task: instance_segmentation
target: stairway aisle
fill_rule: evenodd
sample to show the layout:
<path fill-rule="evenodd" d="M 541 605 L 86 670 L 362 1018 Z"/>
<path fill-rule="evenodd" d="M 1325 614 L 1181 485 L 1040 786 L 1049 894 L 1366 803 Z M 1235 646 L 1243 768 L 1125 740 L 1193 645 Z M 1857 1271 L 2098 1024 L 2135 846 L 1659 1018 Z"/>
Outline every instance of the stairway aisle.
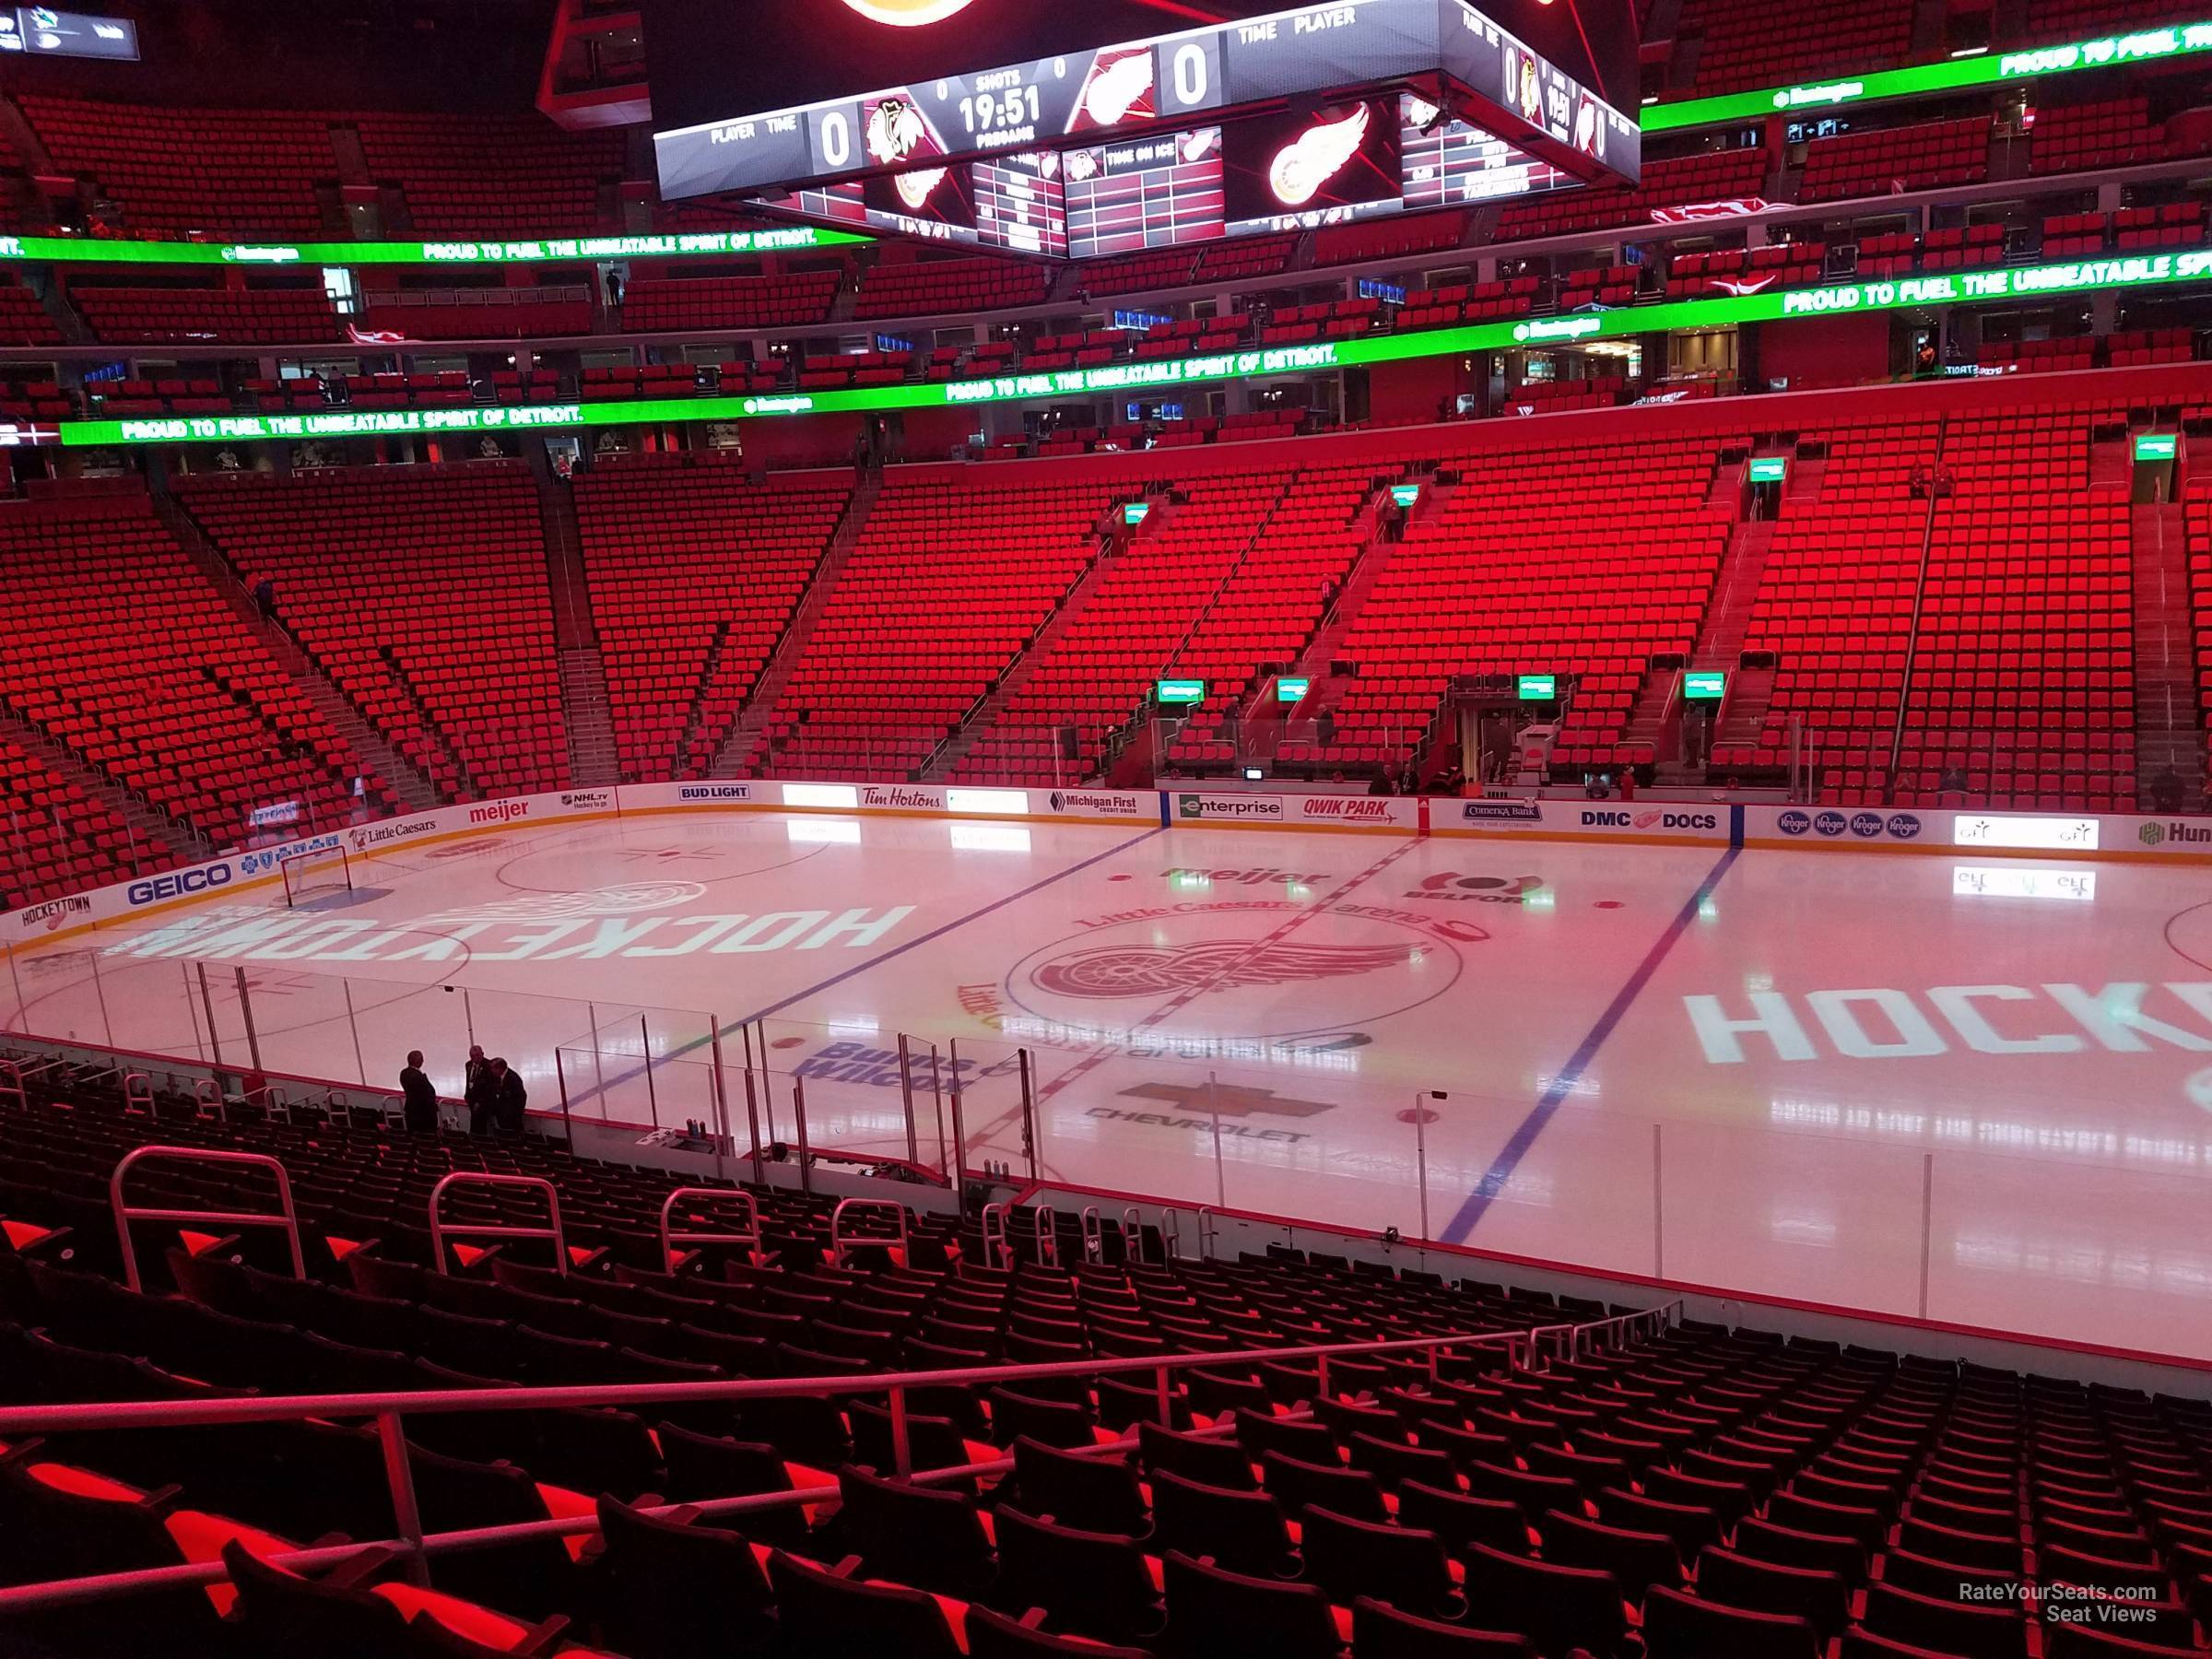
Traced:
<path fill-rule="evenodd" d="M 2131 511 L 2135 635 L 2135 731 L 2138 806 L 2148 811 L 2152 782 L 2170 769 L 2181 780 L 2183 803 L 2193 811 L 2203 802 L 2206 780 L 2205 735 L 2196 690 L 2198 672 L 2191 606 L 2183 506 L 2172 503 L 2136 503 Z"/>
<path fill-rule="evenodd" d="M 710 770 L 709 777 L 730 780 L 745 775 L 773 714 L 782 692 L 853 550 L 858 546 L 883 483 L 879 473 L 868 473 L 857 484 L 806 588 Z"/>
<path fill-rule="evenodd" d="M 619 781 L 619 760 L 604 664 L 576 516 L 572 486 L 556 477 L 539 452 L 530 467 L 536 490 L 554 624 L 554 632 L 571 782 L 582 787 L 606 787 Z"/>
<path fill-rule="evenodd" d="M 285 629 L 263 618 L 239 576 L 193 518 L 157 481 L 152 495 L 155 510 L 184 552 L 198 566 L 249 633 L 260 641 L 334 731 L 344 738 L 363 765 L 382 777 L 402 806 L 408 812 L 427 811 L 445 803 L 445 796 L 429 779 L 370 722 Z"/>
<path fill-rule="evenodd" d="M 994 687 L 971 712 L 961 724 L 931 759 L 922 775 L 925 782 L 945 782 L 982 736 L 992 729 L 1008 702 L 1026 684 L 1037 667 L 1049 657 L 1085 606 L 1105 573 L 1114 564 L 1115 538 L 1108 535 L 1100 540 L 1098 553 L 1065 595 L 1054 612 Z"/>
<path fill-rule="evenodd" d="M 216 850 L 214 843 L 194 826 L 172 818 L 140 794 L 91 766 L 74 750 L 12 710 L 0 706 L 0 740 L 7 741 L 42 763 L 48 771 L 121 818 L 130 830 L 136 855 L 135 871 L 209 857 Z"/>

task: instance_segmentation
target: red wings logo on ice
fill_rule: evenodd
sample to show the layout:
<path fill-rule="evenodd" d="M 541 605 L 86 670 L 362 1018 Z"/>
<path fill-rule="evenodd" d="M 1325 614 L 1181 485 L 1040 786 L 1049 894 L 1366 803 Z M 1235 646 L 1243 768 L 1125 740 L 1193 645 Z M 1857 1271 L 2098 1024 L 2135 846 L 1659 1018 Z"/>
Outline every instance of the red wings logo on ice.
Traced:
<path fill-rule="evenodd" d="M 1167 948 L 1119 946 L 1079 951 L 1040 966 L 1033 974 L 1036 984 L 1046 991 L 1082 997 L 1111 998 L 1149 995 L 1204 987 L 1227 990 L 1359 975 L 1406 964 L 1415 947 L 1399 946 L 1371 947 L 1265 945 L 1222 939 Z"/>

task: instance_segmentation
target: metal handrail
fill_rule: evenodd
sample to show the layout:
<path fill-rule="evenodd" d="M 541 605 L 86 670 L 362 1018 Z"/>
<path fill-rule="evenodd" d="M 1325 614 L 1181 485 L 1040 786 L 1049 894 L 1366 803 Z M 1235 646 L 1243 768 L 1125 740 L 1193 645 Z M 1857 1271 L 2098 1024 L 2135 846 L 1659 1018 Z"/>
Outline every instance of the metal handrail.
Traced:
<path fill-rule="evenodd" d="M 300 1574 L 343 1564 L 369 1548 L 399 1554 L 414 1569 L 422 1568 L 432 1555 L 453 1554 L 517 1543 L 590 1536 L 598 1527 L 595 1513 L 424 1535 L 402 1523 L 400 1538 L 314 1547 L 265 1556 L 267 1563 Z M 0 1614 L 24 1608 L 60 1606 L 217 1583 L 228 1576 L 218 1560 L 0 1589 Z M 645 1507 L 640 1512 L 658 1517 L 696 1516 L 713 1521 L 823 1502 L 820 1488 L 796 1488 L 779 1491 Z M 1016 1465 L 1009 1455 L 982 1462 L 913 1472 L 906 1477 L 916 1485 L 933 1486 L 1008 1474 Z M 1087 1458 L 1123 1454 L 1138 1449 L 1138 1436 L 1131 1435 L 1069 1449 L 1069 1455 Z M 1227 1421 L 1188 1431 L 1194 1439 L 1223 1440 L 1233 1437 L 1235 1424 Z M 1308 1408 L 1287 1411 L 1281 1421 L 1311 1421 L 1313 1412 Z"/>
<path fill-rule="evenodd" d="M 1087 1264 L 1102 1264 L 1104 1259 L 1103 1240 L 1103 1226 L 1099 1206 L 1085 1206 L 1080 1212 L 1084 1259 Z"/>
<path fill-rule="evenodd" d="M 29 1105 L 26 1089 L 21 1063 L 13 1059 L 0 1060 L 0 1098 L 12 1097 L 18 1109 L 28 1111 Z"/>
<path fill-rule="evenodd" d="M 1465 1347 L 1503 1347 L 1515 1358 L 1537 1358 L 1527 1331 L 1504 1331 L 1248 1350 L 1090 1359 L 955 1370 L 677 1383 L 607 1383 L 284 1396 L 248 1396 L 0 1407 L 0 1441 L 27 1435 L 136 1428 L 289 1421 L 314 1418 L 349 1420 L 383 1415 L 496 1412 L 608 1406 L 677 1406 L 779 1398 L 853 1396 L 940 1386 L 989 1386 L 1030 1381 L 1276 1364 L 1326 1358 L 1351 1359 Z M 1682 1305 L 1678 1300 L 1657 1308 L 1612 1317 L 1575 1329 L 1627 1333 L 1644 1324 L 1665 1330 Z"/>
<path fill-rule="evenodd" d="M 123 1082 L 124 1111 L 127 1116 L 140 1112 L 148 1117 L 156 1114 L 155 1095 L 150 1077 L 142 1072 L 133 1071 L 125 1074 Z"/>
<path fill-rule="evenodd" d="M 429 1535 L 422 1531 L 402 1420 L 403 1412 L 533 1410 L 582 1406 L 682 1404 L 782 1397 L 831 1397 L 888 1392 L 896 1430 L 906 1419 L 906 1393 L 914 1388 L 1152 1371 L 1164 1426 L 1171 1426 L 1171 1375 L 1178 1371 L 1315 1359 L 1325 1393 L 1327 1358 L 1426 1351 L 1432 1357 L 1445 1348 L 1504 1348 L 1509 1366 L 1533 1365 L 1540 1357 L 1531 1333 L 1505 1331 L 1224 1354 L 1201 1353 L 992 1367 L 978 1370 L 679 1384 L 619 1384 L 276 1398 L 239 1397 L 0 1408 L 0 1439 L 73 1430 L 374 1417 L 400 1537 L 383 1542 L 419 1580 L 430 1557 L 542 1538 L 590 1535 L 598 1524 L 588 1514 Z M 228 1575 L 218 1560 L 0 1589 L 0 1613 L 218 1583 Z M 1681 1308 L 1679 1302 L 1574 1327 L 1574 1345 L 1668 1327 Z M 684 1505 L 712 1519 L 822 1501 L 816 1488 L 801 1488 Z M 894 1433 L 895 1460 L 900 1476 L 933 1484 L 1010 1469 L 1011 1458 L 916 1474 L 905 1435 Z M 271 1559 L 294 1571 L 338 1565 L 371 1544 L 290 1551 Z M 1132 1441 L 1079 1449 L 1092 1454 L 1128 1450 Z"/>
<path fill-rule="evenodd" d="M 1122 1218 L 1124 1263 L 1144 1263 L 1143 1225 L 1141 1212 L 1136 1205 L 1129 1205 L 1124 1207 Z"/>
<path fill-rule="evenodd" d="M 1033 1237 L 1038 1262 L 1041 1265 L 1057 1270 L 1060 1266 L 1057 1235 L 1057 1214 L 1050 1204 L 1035 1206 L 1031 1211 Z"/>
<path fill-rule="evenodd" d="M 688 1244 L 742 1244 L 747 1247 L 748 1261 L 759 1254 L 760 1237 L 758 1205 L 751 1194 L 740 1188 L 687 1186 L 672 1190 L 661 1208 L 658 1227 L 665 1272 L 675 1273 L 675 1244 L 678 1241 Z M 688 1198 L 703 1198 L 720 1202 L 742 1202 L 746 1206 L 748 1228 L 744 1233 L 676 1232 L 672 1230 L 674 1210 L 679 1201 Z"/>
<path fill-rule="evenodd" d="M 911 1243 L 907 1210 L 903 1204 L 886 1199 L 846 1198 L 840 1201 L 832 1211 L 830 1222 L 830 1246 L 836 1265 L 841 1267 L 846 1261 L 848 1241 L 841 1232 L 841 1223 L 848 1210 L 876 1211 L 888 1210 L 894 1213 L 898 1223 L 898 1247 L 902 1265 L 911 1261 Z M 850 1241 L 856 1244 L 880 1244 L 887 1241 L 879 1239 L 857 1238 Z"/>
<path fill-rule="evenodd" d="M 1010 1206 L 1002 1201 L 984 1205 L 980 1219 L 984 1266 L 1006 1272 L 1013 1271 L 1015 1264 L 1007 1232 L 1007 1219 Z"/>
<path fill-rule="evenodd" d="M 295 1278 L 305 1279 L 306 1272 L 297 1217 L 286 1168 L 276 1158 L 261 1154 L 152 1144 L 132 1150 L 120 1160 L 111 1176 L 109 1189 L 128 1288 L 135 1292 L 143 1289 L 130 1223 L 139 1220 L 215 1224 L 229 1227 L 281 1227 L 286 1232 Z M 123 1196 L 125 1174 L 143 1159 L 162 1156 L 187 1162 L 203 1162 L 265 1168 L 275 1172 L 281 1212 L 276 1215 L 250 1212 L 132 1207 Z"/>
<path fill-rule="evenodd" d="M 569 1262 L 561 1223 L 559 1192 L 552 1182 L 541 1177 L 498 1174 L 481 1171 L 454 1171 L 441 1179 L 431 1192 L 428 1206 L 433 1253 L 440 1275 L 452 1276 L 443 1242 L 449 1236 L 456 1238 L 549 1240 L 554 1247 L 557 1271 L 564 1277 L 569 1274 Z M 441 1202 L 446 1191 L 459 1184 L 528 1188 L 543 1192 L 548 1205 L 549 1224 L 542 1228 L 496 1226 L 488 1224 L 446 1225 L 441 1219 Z"/>

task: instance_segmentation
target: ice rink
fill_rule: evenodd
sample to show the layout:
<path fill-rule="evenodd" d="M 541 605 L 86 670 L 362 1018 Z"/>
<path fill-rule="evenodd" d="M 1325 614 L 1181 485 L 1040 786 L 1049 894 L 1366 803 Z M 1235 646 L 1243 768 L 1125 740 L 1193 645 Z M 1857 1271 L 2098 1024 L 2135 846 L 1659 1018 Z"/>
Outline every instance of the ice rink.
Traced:
<path fill-rule="evenodd" d="M 265 890 L 15 952 L 18 1028 L 142 1052 L 243 1058 L 248 1007 L 266 1070 L 388 1085 L 414 1045 L 450 1090 L 471 1037 L 521 1066 L 536 1107 L 646 1124 L 709 1117 L 714 1021 L 733 1099 L 749 1069 L 765 1133 L 790 1141 L 801 1086 L 813 1146 L 903 1158 L 909 1135 L 897 1041 L 907 1037 L 919 1162 L 942 1167 L 957 1074 L 970 1159 L 1026 1166 L 1019 1050 L 1030 1056 L 1040 1173 L 1067 1182 L 1359 1226 L 1571 1264 L 1839 1305 L 2212 1359 L 2212 874 L 2184 866 L 1571 844 L 1554 841 L 717 813 L 483 834 L 355 861 L 355 889 L 286 911 Z"/>

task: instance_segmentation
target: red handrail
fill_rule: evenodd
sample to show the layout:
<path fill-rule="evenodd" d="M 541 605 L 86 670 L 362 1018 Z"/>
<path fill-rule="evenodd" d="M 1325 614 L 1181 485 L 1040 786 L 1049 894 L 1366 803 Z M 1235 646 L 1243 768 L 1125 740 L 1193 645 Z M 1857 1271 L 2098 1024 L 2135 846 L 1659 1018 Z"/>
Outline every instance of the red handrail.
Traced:
<path fill-rule="evenodd" d="M 432 1556 L 540 1539 L 587 1536 L 597 1530 L 595 1515 L 573 1516 L 426 1535 L 403 1516 L 398 1538 L 300 1549 L 264 1557 L 265 1561 L 298 1573 L 343 1564 L 366 1549 L 380 1549 L 397 1555 L 418 1572 Z M 220 1562 L 209 1562 L 87 1577 L 0 1590 L 0 1613 L 210 1584 L 227 1577 Z M 644 1508 L 641 1512 L 655 1516 L 697 1515 L 712 1521 L 823 1502 L 821 1488 L 798 1488 L 781 1491 Z M 1007 1457 L 909 1473 L 904 1477 L 918 1485 L 935 1485 L 1012 1472 L 1015 1459 Z M 1068 1449 L 1071 1456 L 1096 1457 L 1129 1453 L 1140 1443 L 1134 1434 Z M 1235 1434 L 1233 1422 L 1189 1430 L 1195 1438 L 1226 1439 Z M 1286 1411 L 1281 1421 L 1311 1421 L 1311 1407 Z M 396 1419 L 378 1418 L 388 1453 Z"/>
<path fill-rule="evenodd" d="M 676 1273 L 675 1243 L 679 1241 L 688 1244 L 716 1243 L 747 1245 L 749 1260 L 759 1252 L 760 1241 L 758 1205 L 751 1193 L 741 1188 L 685 1186 L 672 1190 L 660 1210 L 659 1228 L 664 1272 Z M 672 1230 L 674 1211 L 679 1200 L 701 1198 L 717 1202 L 742 1203 L 746 1208 L 748 1227 L 741 1233 L 690 1232 L 677 1233 Z"/>
<path fill-rule="evenodd" d="M 304 1260 L 288 1173 L 278 1159 L 262 1154 L 152 1144 L 134 1149 L 120 1160 L 109 1180 L 110 1201 L 115 1218 L 126 1281 L 132 1291 L 142 1289 L 131 1222 L 138 1220 L 283 1228 L 287 1235 L 294 1277 L 306 1278 Z M 275 1171 L 281 1211 L 276 1215 L 250 1212 L 131 1207 L 123 1196 L 125 1174 L 142 1159 L 161 1156 L 189 1162 L 209 1162 L 265 1168 Z"/>
<path fill-rule="evenodd" d="M 1044 1379 L 1208 1369 L 1332 1358 L 1346 1359 L 1458 1347 L 1504 1347 L 1512 1358 L 1535 1358 L 1534 1332 L 1507 1331 L 1215 1353 L 1104 1358 L 957 1370 L 678 1383 L 622 1383 L 262 1397 L 256 1396 L 0 1407 L 0 1441 L 28 1434 L 172 1426 L 287 1421 L 318 1418 L 359 1418 L 383 1414 L 494 1412 L 601 1406 L 674 1406 L 771 1398 L 845 1396 L 934 1386 L 981 1386 Z M 1574 1328 L 1625 1331 L 1645 1322 L 1665 1329 L 1681 1304 L 1676 1302 Z"/>
<path fill-rule="evenodd" d="M 452 1275 L 443 1244 L 447 1236 L 486 1239 L 527 1239 L 548 1240 L 553 1243 L 558 1273 L 566 1277 L 570 1268 L 562 1229 L 559 1194 L 553 1182 L 542 1177 L 499 1174 L 482 1171 L 454 1171 L 441 1179 L 432 1191 L 429 1203 L 429 1228 L 438 1271 L 442 1275 Z M 542 1228 L 496 1226 L 486 1224 L 445 1225 L 441 1219 L 441 1200 L 449 1188 L 458 1185 L 479 1185 L 530 1188 L 544 1193 L 549 1208 L 549 1225 Z"/>
<path fill-rule="evenodd" d="M 846 1198 L 840 1201 L 833 1210 L 830 1222 L 830 1244 L 837 1265 L 842 1266 L 845 1263 L 848 1241 L 841 1230 L 841 1220 L 849 1210 L 872 1211 L 888 1209 L 897 1218 L 899 1260 L 902 1265 L 911 1264 L 910 1236 L 906 1206 L 889 1199 Z M 858 1238 L 849 1241 L 853 1243 L 888 1243 L 883 1240 Z"/>
<path fill-rule="evenodd" d="M 539 1538 L 587 1535 L 597 1530 L 594 1516 L 582 1515 L 428 1535 L 420 1527 L 401 1418 L 404 1412 L 506 1411 L 608 1405 L 676 1405 L 712 1401 L 888 1394 L 893 1419 L 895 1461 L 900 1477 L 933 1483 L 1010 1469 L 1011 1459 L 915 1473 L 904 1433 L 906 1396 L 912 1388 L 1153 1371 L 1167 1424 L 1173 1371 L 1315 1359 L 1325 1388 L 1327 1359 L 1423 1351 L 1432 1358 L 1441 1349 L 1503 1347 L 1510 1366 L 1522 1367 L 1538 1360 L 1538 1338 L 1570 1331 L 1569 1347 L 1643 1329 L 1665 1330 L 1680 1309 L 1677 1303 L 1582 1325 L 1257 1350 L 1070 1361 L 924 1372 L 677 1384 L 607 1384 L 572 1387 L 428 1391 L 422 1393 L 85 1404 L 0 1408 L 0 1440 L 41 1432 L 374 1417 L 401 1537 L 381 1543 L 297 1550 L 269 1559 L 294 1571 L 340 1564 L 369 1547 L 391 1549 L 418 1576 L 430 1557 Z M 227 1575 L 219 1560 L 0 1589 L 0 1614 L 220 1583 Z M 821 1501 L 814 1488 L 684 1505 L 713 1518 Z M 1092 1454 L 1127 1450 L 1135 1442 L 1124 1440 L 1083 1450 Z"/>

